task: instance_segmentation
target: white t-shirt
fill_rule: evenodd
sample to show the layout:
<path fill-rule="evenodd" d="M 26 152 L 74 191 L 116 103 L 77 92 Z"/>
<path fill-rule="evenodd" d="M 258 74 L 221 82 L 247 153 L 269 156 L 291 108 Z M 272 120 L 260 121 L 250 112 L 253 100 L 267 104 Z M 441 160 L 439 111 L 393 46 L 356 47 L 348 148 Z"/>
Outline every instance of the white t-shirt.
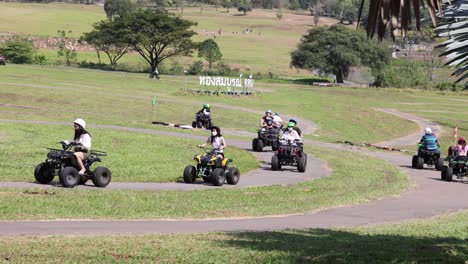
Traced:
<path fill-rule="evenodd" d="M 217 149 L 219 151 L 217 152 L 223 153 L 223 149 L 219 149 L 222 147 L 222 142 L 224 138 L 225 137 L 220 137 L 216 136 L 213 141 L 212 145 L 213 149 Z M 211 135 L 208 139 L 208 142 L 212 143 L 211 142 L 212 137 Z"/>
<path fill-rule="evenodd" d="M 283 133 L 283 139 L 286 140 L 302 140 L 302 139 L 298 133 L 296 132 L 298 131 L 293 130 L 291 131 L 287 130 L 287 131 Z"/>
<path fill-rule="evenodd" d="M 276 115 L 273 116 L 273 121 L 279 123 L 280 125 L 283 121 L 280 116 Z"/>
<path fill-rule="evenodd" d="M 73 142 L 80 143 L 83 147 L 83 149 L 90 150 L 91 148 L 91 138 L 89 134 L 82 134 L 78 139 Z"/>

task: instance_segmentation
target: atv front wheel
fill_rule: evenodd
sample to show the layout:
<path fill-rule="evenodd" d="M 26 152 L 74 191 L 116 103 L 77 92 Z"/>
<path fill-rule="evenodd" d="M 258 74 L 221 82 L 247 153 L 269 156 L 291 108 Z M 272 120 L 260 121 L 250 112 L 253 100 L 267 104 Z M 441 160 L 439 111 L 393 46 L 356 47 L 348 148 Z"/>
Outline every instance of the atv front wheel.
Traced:
<path fill-rule="evenodd" d="M 264 143 L 262 139 L 257 139 L 256 151 L 261 152 L 263 151 Z"/>
<path fill-rule="evenodd" d="M 196 121 L 193 121 L 192 124 L 192 128 L 197 128 L 197 124 Z"/>
<path fill-rule="evenodd" d="M 277 171 L 277 170 L 281 169 L 280 163 L 278 157 L 279 156 L 274 155 L 276 156 L 272 156 L 271 163 L 271 168 L 273 171 Z"/>
<path fill-rule="evenodd" d="M 419 156 L 414 155 L 412 158 L 412 168 L 416 168 L 417 167 L 418 157 Z"/>
<path fill-rule="evenodd" d="M 105 187 L 110 183 L 111 179 L 111 173 L 109 169 L 105 167 L 97 167 L 93 172 L 92 183 L 97 187 Z"/>
<path fill-rule="evenodd" d="M 446 178 L 446 174 L 447 166 L 443 166 L 441 170 L 441 180 L 444 180 L 444 182 Z"/>
<path fill-rule="evenodd" d="M 53 180 L 54 176 L 53 172 L 49 165 L 45 163 L 40 163 L 40 164 L 36 166 L 34 173 L 35 178 L 38 183 L 43 184 L 47 184 L 49 183 Z"/>
<path fill-rule="evenodd" d="M 228 167 L 228 171 L 226 175 L 226 180 L 228 184 L 235 185 L 237 184 L 240 178 L 240 173 L 238 169 L 239 168 L 234 167 L 230 167 L 229 169 Z"/>
<path fill-rule="evenodd" d="M 220 168 L 215 168 L 212 173 L 211 178 L 213 185 L 218 186 L 222 186 L 224 183 L 226 179 L 226 176 L 224 170 Z"/>
<path fill-rule="evenodd" d="M 193 183 L 195 181 L 196 175 L 196 168 L 194 166 L 190 165 L 189 165 L 184 168 L 183 178 L 185 183 Z"/>
<path fill-rule="evenodd" d="M 453 178 L 453 168 L 451 167 L 447 167 L 445 176 L 445 180 L 449 182 L 451 182 Z"/>
<path fill-rule="evenodd" d="M 252 141 L 252 149 L 253 151 L 257 151 L 257 146 L 258 142 L 257 144 L 258 139 L 256 138 L 255 137 Z"/>
<path fill-rule="evenodd" d="M 80 176 L 77 169 L 73 167 L 65 167 L 60 171 L 59 180 L 61 185 L 66 188 L 72 188 L 76 186 L 79 182 L 80 180 Z"/>
<path fill-rule="evenodd" d="M 436 170 L 441 171 L 444 165 L 444 160 L 442 158 L 438 158 L 437 162 L 435 166 Z"/>

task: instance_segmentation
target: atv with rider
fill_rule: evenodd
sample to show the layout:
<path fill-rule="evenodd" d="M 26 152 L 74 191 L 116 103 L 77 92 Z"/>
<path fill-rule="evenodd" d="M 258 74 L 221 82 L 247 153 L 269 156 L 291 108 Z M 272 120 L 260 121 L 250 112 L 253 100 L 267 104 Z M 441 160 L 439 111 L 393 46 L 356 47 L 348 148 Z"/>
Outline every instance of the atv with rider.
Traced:
<path fill-rule="evenodd" d="M 111 182 L 111 172 L 107 167 L 100 166 L 91 171 L 91 166 L 96 162 L 101 162 L 101 156 L 107 156 L 106 152 L 92 150 L 89 157 L 83 161 L 86 171 L 83 175 L 79 175 L 79 167 L 76 158 L 72 149 L 81 145 L 75 142 L 67 143 L 61 140 L 62 149 L 47 148 L 49 151 L 46 161 L 36 166 L 34 173 L 35 178 L 38 183 L 47 184 L 51 182 L 57 174 L 59 177 L 59 181 L 62 186 L 68 188 L 72 188 L 79 184 L 85 184 L 88 180 L 92 180 L 93 184 L 97 187 L 105 187 Z"/>
<path fill-rule="evenodd" d="M 299 172 L 305 172 L 307 164 L 307 154 L 303 150 L 302 143 L 298 140 L 282 140 L 279 145 L 277 151 L 271 160 L 271 168 L 273 171 L 280 170 L 284 164 L 285 165 L 296 166 Z"/>
<path fill-rule="evenodd" d="M 440 151 L 436 150 L 438 151 L 427 150 L 423 148 L 422 144 L 418 144 L 418 155 L 414 155 L 412 158 L 412 167 L 415 168 L 419 169 L 423 169 L 425 163 L 429 166 L 434 166 L 436 170 L 440 171 L 444 165 L 444 161 L 440 156 Z"/>
<path fill-rule="evenodd" d="M 441 179 L 445 181 L 449 181 L 449 182 L 453 180 L 453 175 L 455 175 L 458 179 L 462 179 L 466 176 L 468 180 L 468 156 L 462 156 L 458 155 L 457 151 L 453 151 L 450 156 L 447 157 L 448 161 L 448 166 L 443 166 L 441 170 Z"/>
<path fill-rule="evenodd" d="M 230 167 L 229 164 L 233 161 L 232 159 L 224 158 L 221 163 L 221 166 L 216 166 L 216 159 L 217 155 L 215 150 L 208 150 L 202 147 L 200 147 L 204 152 L 204 154 L 198 154 L 193 157 L 196 162 L 196 167 L 191 165 L 187 165 L 184 170 L 183 174 L 183 178 L 185 183 L 194 183 L 197 177 L 201 177 L 205 183 L 211 183 L 216 186 L 222 186 L 226 182 L 232 185 L 236 185 L 238 182 L 240 177 L 240 173 L 237 167 Z"/>
<path fill-rule="evenodd" d="M 192 127 L 195 128 L 201 128 L 210 129 L 213 125 L 209 111 L 205 113 L 199 113 L 195 114 L 195 121 L 192 122 Z"/>
<path fill-rule="evenodd" d="M 266 126 L 262 128 L 257 131 L 258 136 L 252 140 L 252 150 L 258 152 L 262 152 L 264 147 L 269 146 L 271 146 L 273 151 L 275 151 L 278 149 L 279 141 L 280 128 L 275 127 L 273 121 L 274 120 L 269 120 L 266 122 Z"/>
<path fill-rule="evenodd" d="M 5 61 L 5 57 L 2 55 L 0 55 L 0 65 L 6 65 Z"/>

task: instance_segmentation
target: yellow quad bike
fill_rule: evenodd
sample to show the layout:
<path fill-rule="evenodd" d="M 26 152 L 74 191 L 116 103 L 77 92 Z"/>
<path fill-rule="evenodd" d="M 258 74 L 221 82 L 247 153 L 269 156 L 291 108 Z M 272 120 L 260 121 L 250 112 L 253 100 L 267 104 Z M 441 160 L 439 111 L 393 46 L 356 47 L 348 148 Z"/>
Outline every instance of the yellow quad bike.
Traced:
<path fill-rule="evenodd" d="M 211 183 L 216 186 L 222 186 L 226 182 L 232 185 L 236 185 L 238 182 L 240 177 L 240 173 L 237 167 L 228 167 L 229 163 L 233 161 L 232 159 L 224 158 L 220 167 L 216 167 L 216 155 L 215 150 L 207 150 L 204 148 L 200 148 L 204 150 L 205 154 L 198 154 L 193 157 L 196 162 L 196 167 L 191 165 L 187 165 L 184 170 L 183 177 L 185 183 L 194 183 L 197 177 L 201 177 L 205 183 Z"/>

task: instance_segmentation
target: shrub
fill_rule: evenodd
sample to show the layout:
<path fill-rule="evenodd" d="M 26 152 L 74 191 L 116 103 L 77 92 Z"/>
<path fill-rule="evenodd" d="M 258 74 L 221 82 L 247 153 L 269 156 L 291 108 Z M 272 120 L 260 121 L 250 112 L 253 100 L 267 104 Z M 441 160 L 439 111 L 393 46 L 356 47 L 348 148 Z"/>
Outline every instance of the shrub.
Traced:
<path fill-rule="evenodd" d="M 42 54 L 38 55 L 35 55 L 33 58 L 33 62 L 34 64 L 45 65 L 47 64 L 48 60 L 46 56 Z"/>
<path fill-rule="evenodd" d="M 193 75 L 199 75 L 203 70 L 203 62 L 199 60 L 198 61 L 194 61 L 190 66 L 188 70 L 188 74 Z"/>
<path fill-rule="evenodd" d="M 26 39 L 19 38 L 15 38 L 8 41 L 0 47 L 0 54 L 4 55 L 9 62 L 17 64 L 29 64 L 33 62 L 33 58 L 35 51 L 34 47 L 32 42 Z"/>

